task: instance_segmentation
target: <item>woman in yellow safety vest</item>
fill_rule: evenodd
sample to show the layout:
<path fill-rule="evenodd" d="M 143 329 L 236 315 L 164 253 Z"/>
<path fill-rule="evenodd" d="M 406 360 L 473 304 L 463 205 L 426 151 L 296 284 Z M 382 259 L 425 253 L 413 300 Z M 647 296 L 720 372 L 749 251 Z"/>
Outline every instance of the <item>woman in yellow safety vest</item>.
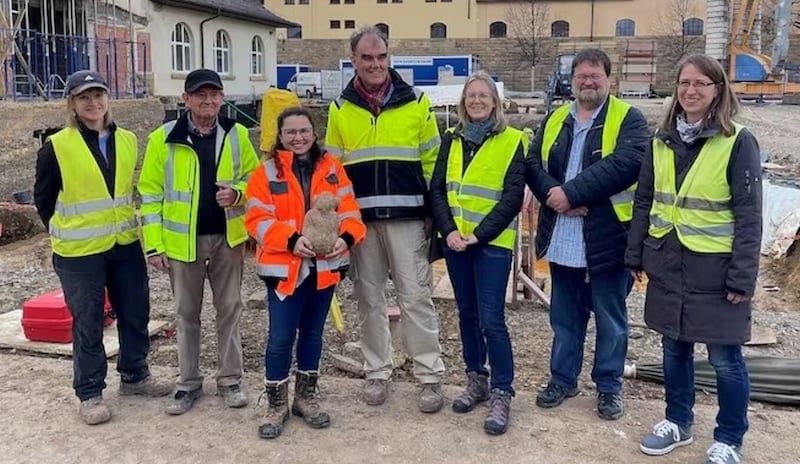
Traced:
<path fill-rule="evenodd" d="M 671 108 L 653 140 L 652 153 L 644 159 L 635 200 L 635 209 L 625 261 L 638 280 L 648 277 L 645 317 L 648 326 L 662 334 L 666 416 L 641 442 L 641 452 L 650 455 L 665 455 L 677 447 L 692 443 L 694 392 L 694 343 L 706 343 L 709 361 L 716 371 L 719 409 L 713 443 L 708 452 L 708 464 L 731 464 L 740 462 L 743 438 L 748 428 L 749 379 L 740 346 L 750 339 L 752 297 L 758 271 L 762 223 L 761 214 L 762 197 L 760 151 L 754 135 L 733 120 L 738 108 L 736 97 L 720 64 L 708 55 L 698 54 L 685 58 L 680 64 Z"/>
<path fill-rule="evenodd" d="M 106 293 L 116 316 L 121 347 L 116 367 L 121 376 L 120 395 L 162 396 L 171 392 L 171 385 L 151 377 L 146 359 L 149 348 L 148 324 L 150 311 L 148 281 L 145 262 L 139 240 L 133 200 L 133 182 L 138 153 L 136 135 L 112 123 L 109 107 L 108 87 L 102 76 L 92 71 L 78 71 L 68 78 L 65 90 L 67 97 L 67 127 L 52 135 L 39 151 L 37 160 L 34 199 L 40 216 L 50 234 L 54 269 L 60 280 L 66 302 L 72 317 L 72 334 L 74 375 L 73 386 L 80 401 L 79 416 L 86 424 L 93 425 L 109 421 L 112 413 L 102 399 L 107 367 L 103 338 L 104 306 Z"/>
<path fill-rule="evenodd" d="M 513 381 L 514 371 L 512 350 L 505 319 L 505 295 L 517 230 L 517 217 L 523 201 L 525 180 L 523 132 L 507 126 L 496 84 L 488 74 L 480 72 L 469 77 L 463 89 L 458 107 L 460 122 L 455 128 L 446 132 L 436 163 L 431 184 L 431 202 L 436 228 L 445 240 L 444 255 L 459 311 L 460 331 L 467 376 L 467 388 L 453 400 L 452 410 L 459 413 L 469 412 L 480 402 L 490 400 L 489 413 L 484 423 L 484 430 L 491 435 L 503 434 L 507 429 L 510 416 L 510 400 L 514 396 Z M 490 370 L 485 367 L 488 355 Z"/>

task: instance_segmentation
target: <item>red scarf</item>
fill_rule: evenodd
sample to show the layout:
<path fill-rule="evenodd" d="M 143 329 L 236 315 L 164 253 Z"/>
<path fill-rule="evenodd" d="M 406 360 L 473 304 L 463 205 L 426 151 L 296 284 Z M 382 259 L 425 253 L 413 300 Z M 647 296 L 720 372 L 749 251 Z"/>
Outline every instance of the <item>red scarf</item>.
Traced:
<path fill-rule="evenodd" d="M 377 116 L 380 112 L 385 98 L 390 86 L 391 79 L 387 77 L 383 84 L 379 88 L 373 92 L 369 92 L 358 77 L 353 80 L 355 90 L 368 105 L 371 112 L 372 113 Z"/>

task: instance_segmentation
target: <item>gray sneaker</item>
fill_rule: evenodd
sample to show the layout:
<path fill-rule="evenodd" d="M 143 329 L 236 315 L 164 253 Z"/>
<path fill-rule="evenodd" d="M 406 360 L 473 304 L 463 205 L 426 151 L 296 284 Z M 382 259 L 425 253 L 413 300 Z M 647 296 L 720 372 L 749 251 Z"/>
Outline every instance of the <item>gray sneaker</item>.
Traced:
<path fill-rule="evenodd" d="M 218 393 L 223 397 L 225 405 L 230 408 L 240 408 L 246 406 L 248 403 L 248 398 L 245 392 L 241 388 L 239 384 L 235 384 L 228 386 L 218 386 Z"/>
<path fill-rule="evenodd" d="M 190 391 L 178 390 L 165 408 L 165 412 L 170 415 L 181 415 L 189 411 L 193 406 L 195 402 L 203 393 L 202 388 Z"/>
<path fill-rule="evenodd" d="M 742 456 L 741 449 L 724 443 L 715 441 L 707 452 L 708 459 L 705 464 L 740 464 L 742 461 Z"/>
<path fill-rule="evenodd" d="M 660 456 L 668 454 L 676 448 L 681 446 L 685 446 L 693 443 L 693 438 L 690 427 L 685 429 L 668 420 L 664 420 L 654 426 L 653 431 L 642 439 L 640 445 L 640 449 L 644 454 L 652 456 Z"/>
<path fill-rule="evenodd" d="M 440 383 L 425 383 L 421 385 L 419 397 L 419 408 L 421 412 L 428 413 L 435 413 L 442 409 L 444 403 L 441 385 Z"/>
<path fill-rule="evenodd" d="M 383 404 L 386 400 L 388 396 L 388 380 L 384 379 L 367 379 L 363 391 L 366 404 L 373 406 L 378 406 Z"/>

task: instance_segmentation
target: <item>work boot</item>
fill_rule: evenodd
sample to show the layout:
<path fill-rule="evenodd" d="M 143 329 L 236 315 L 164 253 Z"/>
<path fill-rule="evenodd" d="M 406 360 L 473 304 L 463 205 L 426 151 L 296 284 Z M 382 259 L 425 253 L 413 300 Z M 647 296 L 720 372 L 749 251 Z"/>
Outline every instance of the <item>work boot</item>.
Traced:
<path fill-rule="evenodd" d="M 616 420 L 622 417 L 624 413 L 624 406 L 622 396 L 616 393 L 599 393 L 597 404 L 597 413 L 600 418 L 607 420 Z"/>
<path fill-rule="evenodd" d="M 386 400 L 388 396 L 388 380 L 384 379 L 367 379 L 365 383 L 363 392 L 366 404 L 373 406 L 378 406 L 383 404 Z"/>
<path fill-rule="evenodd" d="M 484 429 L 487 434 L 494 435 L 500 435 L 506 432 L 510 421 L 510 404 L 513 393 L 504 391 L 499 389 L 492 389 L 489 401 L 489 413 L 484 423 Z"/>
<path fill-rule="evenodd" d="M 123 382 L 120 383 L 119 391 L 119 395 L 122 396 L 138 395 L 150 397 L 162 397 L 170 394 L 173 390 L 173 385 L 171 382 L 161 381 L 150 375 L 148 377 L 141 381 L 133 383 Z"/>
<path fill-rule="evenodd" d="M 293 401 L 291 410 L 293 414 L 304 419 L 304 420 L 311 428 L 324 428 L 330 425 L 330 415 L 322 409 L 319 403 L 320 399 L 318 384 L 318 372 L 314 371 L 305 372 L 299 371 L 296 372 L 295 387 L 295 396 Z"/>
<path fill-rule="evenodd" d="M 265 392 L 261 395 L 266 395 L 268 403 L 268 408 L 265 414 L 263 423 L 259 426 L 258 431 L 259 437 L 265 439 L 274 439 L 281 435 L 284 423 L 288 420 L 289 416 L 288 399 L 288 378 L 280 381 L 265 381 Z"/>
<path fill-rule="evenodd" d="M 79 417 L 88 425 L 95 425 L 107 422 L 111 419 L 111 411 L 103 402 L 102 396 L 97 396 L 86 400 L 82 400 L 79 407 Z"/>
<path fill-rule="evenodd" d="M 452 410 L 457 413 L 464 413 L 472 411 L 478 403 L 489 400 L 490 395 L 489 380 L 487 376 L 474 372 L 467 372 L 467 386 L 454 400 L 452 404 Z"/>
<path fill-rule="evenodd" d="M 238 384 L 227 386 L 218 386 L 218 393 L 223 397 L 225 405 L 230 408 L 239 408 L 244 407 L 249 402 L 246 393 L 240 388 L 242 387 Z"/>
<path fill-rule="evenodd" d="M 578 395 L 579 391 L 577 388 L 568 388 L 550 382 L 544 390 L 540 391 L 537 395 L 536 402 L 537 406 L 544 408 L 551 408 L 559 406 L 566 398 L 570 398 Z"/>
<path fill-rule="evenodd" d="M 443 395 L 441 385 L 441 383 L 425 383 L 421 385 L 419 397 L 419 408 L 422 413 L 437 413 L 443 406 Z"/>

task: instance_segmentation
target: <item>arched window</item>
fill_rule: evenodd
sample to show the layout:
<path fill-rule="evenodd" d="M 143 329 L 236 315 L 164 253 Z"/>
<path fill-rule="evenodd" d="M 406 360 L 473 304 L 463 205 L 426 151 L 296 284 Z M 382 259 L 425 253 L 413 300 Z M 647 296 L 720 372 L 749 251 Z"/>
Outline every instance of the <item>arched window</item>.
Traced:
<path fill-rule="evenodd" d="M 447 37 L 447 26 L 441 22 L 437 22 L 430 25 L 430 38 L 443 39 Z"/>
<path fill-rule="evenodd" d="M 684 21 L 683 26 L 683 34 L 686 36 L 702 36 L 704 32 L 704 21 L 699 18 L 689 18 Z"/>
<path fill-rule="evenodd" d="M 635 22 L 630 19 L 621 19 L 616 22 L 615 35 L 617 37 L 631 37 L 635 36 Z"/>
<path fill-rule="evenodd" d="M 188 72 L 192 70 L 191 55 L 192 38 L 189 27 L 184 23 L 177 23 L 172 33 L 171 40 L 171 52 L 172 70 L 176 72 Z"/>
<path fill-rule="evenodd" d="M 214 42 L 212 48 L 214 60 L 215 71 L 222 75 L 226 75 L 230 74 L 231 66 L 231 60 L 230 39 L 226 31 L 219 29 L 216 33 Z"/>
<path fill-rule="evenodd" d="M 503 38 L 507 36 L 507 26 L 505 22 L 497 21 L 490 24 L 489 31 L 490 38 Z"/>
<path fill-rule="evenodd" d="M 262 39 L 257 35 L 253 37 L 251 44 L 251 65 L 250 74 L 253 76 L 262 76 L 264 73 L 264 47 Z"/>
<path fill-rule="evenodd" d="M 378 29 L 388 38 L 389 36 L 390 29 L 388 25 L 384 23 L 379 23 L 374 26 Z"/>
<path fill-rule="evenodd" d="M 569 37 L 569 30 L 570 26 L 568 22 L 561 20 L 556 20 L 551 25 L 551 37 L 562 37 L 564 38 Z"/>

